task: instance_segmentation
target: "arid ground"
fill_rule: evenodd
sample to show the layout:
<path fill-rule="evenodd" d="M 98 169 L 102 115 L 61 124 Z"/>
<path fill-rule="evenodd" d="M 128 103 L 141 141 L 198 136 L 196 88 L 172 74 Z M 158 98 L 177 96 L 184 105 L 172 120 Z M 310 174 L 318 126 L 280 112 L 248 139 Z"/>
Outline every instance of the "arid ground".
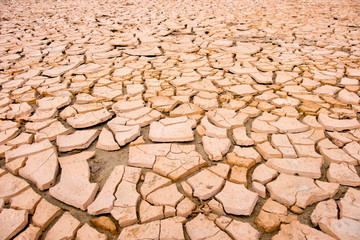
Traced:
<path fill-rule="evenodd" d="M 360 2 L 356 0 L 178 0 L 126 0 L 122 1 L 106 0 L 10 1 L 0 0 L 0 239 L 35 240 L 75 239 L 79 240 L 114 239 L 208 240 L 245 239 L 303 240 L 319 239 L 360 240 L 360 121 Z"/>

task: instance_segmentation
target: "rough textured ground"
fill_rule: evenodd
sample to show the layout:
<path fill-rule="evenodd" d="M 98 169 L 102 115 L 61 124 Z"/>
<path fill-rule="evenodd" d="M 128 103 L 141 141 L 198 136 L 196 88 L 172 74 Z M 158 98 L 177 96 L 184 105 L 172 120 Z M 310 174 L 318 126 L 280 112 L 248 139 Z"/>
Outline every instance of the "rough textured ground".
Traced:
<path fill-rule="evenodd" d="M 358 1 L 233 0 L 207 1 L 1 1 L 0 22 L 0 239 L 257 239 L 360 239 L 360 125 L 359 121 L 360 101 L 360 5 Z"/>

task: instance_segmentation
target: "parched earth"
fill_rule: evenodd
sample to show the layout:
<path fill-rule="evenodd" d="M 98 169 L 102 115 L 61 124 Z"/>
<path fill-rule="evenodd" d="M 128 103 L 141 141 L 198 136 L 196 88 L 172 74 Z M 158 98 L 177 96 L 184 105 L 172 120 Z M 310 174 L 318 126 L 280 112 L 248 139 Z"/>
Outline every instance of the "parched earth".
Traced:
<path fill-rule="evenodd" d="M 194 240 L 211 239 L 321 239 L 360 240 L 360 120 L 360 2 L 355 0 L 274 0 L 162 1 L 158 0 L 52 1 L 1 1 L 0 13 L 0 239 L 45 240 L 68 239 L 88 240 L 95 239 L 190 239 Z"/>

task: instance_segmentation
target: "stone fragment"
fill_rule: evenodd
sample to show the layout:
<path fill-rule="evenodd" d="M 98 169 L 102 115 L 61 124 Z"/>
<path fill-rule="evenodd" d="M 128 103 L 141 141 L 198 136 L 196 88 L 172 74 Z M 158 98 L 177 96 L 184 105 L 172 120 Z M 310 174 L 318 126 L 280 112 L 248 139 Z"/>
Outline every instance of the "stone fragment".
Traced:
<path fill-rule="evenodd" d="M 18 135 L 18 136 L 11 140 L 6 143 L 6 145 L 10 146 L 17 147 L 24 144 L 28 144 L 32 143 L 33 139 L 33 135 L 31 134 L 25 133 L 23 132 Z"/>
<path fill-rule="evenodd" d="M 74 128 L 85 128 L 93 126 L 106 121 L 110 119 L 111 118 L 113 114 L 109 112 L 105 109 L 100 109 L 100 110 L 77 114 L 75 116 L 67 118 L 66 120 L 68 124 L 72 126 Z"/>
<path fill-rule="evenodd" d="M 62 170 L 61 175 L 60 182 L 49 190 L 50 195 L 51 195 L 55 198 L 72 206 L 85 210 L 90 203 L 93 202 L 95 195 L 98 189 L 98 185 L 95 183 L 90 183 L 90 171 L 89 166 L 87 160 L 91 158 L 95 155 L 95 152 L 85 152 L 87 151 L 81 153 L 64 157 L 59 158 L 59 162 Z"/>
<path fill-rule="evenodd" d="M 331 194 L 315 184 L 313 179 L 285 174 L 281 173 L 275 181 L 271 182 L 266 185 L 267 189 L 270 193 L 272 199 L 277 201 L 285 205 L 289 206 L 295 204 L 300 207 L 304 208 L 311 204 L 318 202 L 331 197 Z"/>
<path fill-rule="evenodd" d="M 11 174 L 6 172 L 7 171 L 3 171 L 3 173 L 0 172 L 0 199 L 2 199 L 5 201 L 7 201 L 12 197 L 25 190 L 29 188 L 30 186 L 26 181 L 20 178 L 16 177 Z"/>
<path fill-rule="evenodd" d="M 305 145 L 297 144 L 299 145 L 294 145 L 295 150 L 297 154 L 301 159 L 301 157 L 310 158 L 322 158 L 322 156 L 315 151 L 315 146 L 313 145 Z M 296 156 L 292 157 L 295 158 L 295 157 Z M 284 155 L 283 157 L 285 157 Z"/>
<path fill-rule="evenodd" d="M 231 175 L 230 173 L 229 181 L 241 184 L 244 184 L 246 188 L 247 186 L 247 173 L 248 169 L 244 167 L 234 166 L 233 166 L 231 170 Z"/>
<path fill-rule="evenodd" d="M 304 117 L 303 122 L 308 125 L 312 128 L 315 129 L 324 129 L 323 125 L 322 125 L 316 120 L 316 116 L 315 116 L 308 115 Z"/>
<path fill-rule="evenodd" d="M 241 221 L 233 220 L 226 228 L 225 230 L 229 235 L 232 238 L 238 240 L 245 239 L 252 240 L 256 240 L 260 239 L 261 236 L 259 232 L 248 223 L 243 222 Z"/>
<path fill-rule="evenodd" d="M 223 88 L 226 90 L 232 93 L 237 96 L 244 96 L 255 95 L 257 92 L 252 86 L 247 84 L 242 84 L 244 85 L 236 85 L 225 87 Z"/>
<path fill-rule="evenodd" d="M 99 134 L 99 130 L 95 129 L 90 129 L 92 130 L 78 130 L 73 133 L 69 135 L 61 135 L 57 136 L 56 141 L 56 143 L 60 152 L 66 152 L 71 151 L 75 149 L 84 149 L 88 148 L 93 141 L 97 138 Z"/>
<path fill-rule="evenodd" d="M 333 131 L 339 131 L 356 129 L 360 127 L 360 124 L 356 118 L 350 119 L 346 119 L 342 120 L 336 119 L 330 117 L 325 113 L 320 113 L 318 117 L 318 122 L 324 126 L 326 130 Z"/>
<path fill-rule="evenodd" d="M 176 215 L 176 208 L 174 207 L 169 206 L 165 206 L 164 209 L 164 214 L 165 218 L 170 217 L 172 217 Z"/>
<path fill-rule="evenodd" d="M 313 145 L 316 143 L 323 141 L 326 139 L 323 130 L 317 130 L 313 129 L 302 133 L 297 133 L 287 134 L 288 137 L 290 141 L 293 145 Z"/>
<path fill-rule="evenodd" d="M 274 147 L 278 148 L 283 147 L 292 147 L 292 145 L 289 140 L 286 134 L 273 134 L 271 137 L 271 143 Z"/>
<path fill-rule="evenodd" d="M 139 145 L 146 144 L 145 140 L 143 136 L 138 137 L 135 141 L 134 141 L 129 144 L 130 146 L 134 146 Z"/>
<path fill-rule="evenodd" d="M 237 145 L 244 146 L 249 146 L 254 145 L 254 140 L 247 136 L 246 132 L 246 128 L 244 127 L 233 128 L 233 137 Z"/>
<path fill-rule="evenodd" d="M 40 228 L 33 226 L 35 225 L 29 224 L 29 226 L 22 232 L 16 237 L 15 236 L 14 240 L 37 240 L 41 236 L 42 232 Z"/>
<path fill-rule="evenodd" d="M 230 218 L 226 216 L 221 216 L 215 219 L 216 226 L 217 225 L 221 230 L 225 230 L 228 225 L 230 224 L 233 219 Z"/>
<path fill-rule="evenodd" d="M 107 238 L 107 236 L 106 235 L 99 232 L 93 228 L 91 227 L 86 223 L 78 230 L 76 236 L 76 240 L 106 240 Z"/>
<path fill-rule="evenodd" d="M 147 57 L 154 56 L 158 56 L 162 55 L 162 51 L 157 47 L 153 47 L 147 46 L 140 47 L 140 45 L 139 44 L 138 48 L 134 49 L 128 49 L 124 52 L 129 55 L 144 56 L 149 56 Z"/>
<path fill-rule="evenodd" d="M 140 199 L 140 196 L 136 190 L 136 184 L 130 182 L 125 180 L 123 180 L 118 186 L 116 191 L 115 194 L 116 199 L 114 203 L 114 206 L 119 207 L 136 207 L 136 206 Z M 125 192 L 128 194 L 123 194 L 121 193 Z"/>
<path fill-rule="evenodd" d="M 28 212 L 25 210 L 3 209 L 0 213 L 0 239 L 9 240 L 18 233 L 27 225 L 28 221 Z"/>
<path fill-rule="evenodd" d="M 205 92 L 201 92 L 194 97 L 193 102 L 193 103 L 197 105 L 203 109 L 208 111 L 216 109 L 218 106 L 218 102 L 216 96 L 218 95 L 215 93 L 213 93 L 214 97 L 209 96 L 205 96 Z"/>
<path fill-rule="evenodd" d="M 272 232 L 278 230 L 279 227 L 281 223 L 280 220 L 279 216 L 275 214 L 263 210 L 262 209 L 257 217 L 256 216 L 255 222 L 257 226 L 267 233 Z"/>
<path fill-rule="evenodd" d="M 70 106 L 76 110 L 76 113 L 85 113 L 102 109 L 105 106 L 101 103 L 88 103 L 80 104 L 76 103 Z"/>
<path fill-rule="evenodd" d="M 272 84 L 273 82 L 272 77 L 273 79 L 273 74 L 272 72 L 260 73 L 262 72 L 258 72 L 254 73 L 250 73 L 250 76 L 255 79 L 256 82 L 260 84 Z"/>
<path fill-rule="evenodd" d="M 97 218 L 90 219 L 90 221 L 95 227 L 100 228 L 103 230 L 108 231 L 113 234 L 116 234 L 117 232 L 117 228 L 113 221 L 109 217 L 105 216 L 101 216 Z"/>
<path fill-rule="evenodd" d="M 47 120 L 51 118 L 54 118 L 57 113 L 57 110 L 55 109 L 44 110 L 42 109 L 37 109 L 35 113 L 31 116 L 27 118 L 25 118 L 29 121 L 37 122 L 38 121 L 43 121 Z"/>
<path fill-rule="evenodd" d="M 284 215 L 288 214 L 287 213 L 287 208 L 283 205 L 277 202 L 272 200 L 273 199 L 268 199 L 263 206 L 262 209 L 263 210 L 267 212 L 272 213 Z"/>
<path fill-rule="evenodd" d="M 141 108 L 144 107 L 144 101 L 142 100 L 136 100 L 134 101 L 119 101 L 115 103 L 112 105 L 112 109 L 115 111 L 124 112 L 128 112 L 136 110 Z"/>
<path fill-rule="evenodd" d="M 51 228 L 46 235 L 45 239 L 47 240 L 51 240 L 70 239 L 74 238 L 77 231 L 80 227 L 81 225 L 80 221 L 73 217 L 69 212 L 65 212 L 55 224 Z"/>
<path fill-rule="evenodd" d="M 193 196 L 197 197 L 202 200 L 206 200 L 215 195 L 221 190 L 225 182 L 225 180 L 210 171 L 206 169 L 202 171 L 191 177 L 187 180 L 187 183 L 191 186 L 194 191 Z"/>
<path fill-rule="evenodd" d="M 333 96 L 338 92 L 342 89 L 341 88 L 334 86 L 328 85 L 324 85 L 317 88 L 317 89 L 312 92 L 318 95 L 322 95 Z"/>
<path fill-rule="evenodd" d="M 344 133 L 334 132 L 328 132 L 328 134 L 331 138 L 334 143 L 339 147 L 343 147 L 344 145 L 352 142 L 352 139 L 348 137 L 349 135 L 346 136 Z"/>
<path fill-rule="evenodd" d="M 337 99 L 342 102 L 348 104 L 356 104 L 356 105 L 360 103 L 360 98 L 356 93 L 350 92 L 346 89 L 342 89 L 338 94 Z"/>
<path fill-rule="evenodd" d="M 118 238 L 118 240 L 134 239 L 159 239 L 160 231 L 160 221 L 158 220 L 156 221 L 155 221 L 143 224 L 137 224 L 132 226 L 126 227 L 122 230 Z"/>
<path fill-rule="evenodd" d="M 113 151 L 118 150 L 120 149 L 119 145 L 115 142 L 113 134 L 108 130 L 105 128 L 103 128 L 99 136 L 96 148 L 108 151 Z"/>
<path fill-rule="evenodd" d="M 240 215 L 244 215 L 249 216 L 252 212 L 256 204 L 258 199 L 258 195 L 256 193 L 252 192 L 245 188 L 244 184 L 238 184 L 226 181 L 225 185 L 221 192 L 214 197 L 223 204 L 225 211 L 229 214 Z"/>
<path fill-rule="evenodd" d="M 5 157 L 5 153 L 13 149 L 14 147 L 15 146 L 1 145 L 0 146 L 0 158 L 4 158 Z"/>
<path fill-rule="evenodd" d="M 31 214 L 33 214 L 35 210 L 36 206 L 39 202 L 41 200 L 41 196 L 35 192 L 32 188 L 29 188 L 15 196 L 10 199 L 10 207 L 16 209 L 26 210 Z"/>
<path fill-rule="evenodd" d="M 26 103 L 15 104 L 17 103 L 11 104 L 9 106 L 10 110 L 6 112 L 6 118 L 9 119 L 27 119 L 32 112 L 33 112 L 33 109 L 28 103 L 24 102 Z"/>
<path fill-rule="evenodd" d="M 140 126 L 139 124 L 129 125 L 124 125 L 127 124 L 127 119 L 123 119 L 119 117 L 120 118 L 115 118 L 109 122 L 108 123 L 109 128 L 111 129 L 115 136 L 115 138 L 117 142 L 120 146 L 123 146 L 137 138 L 140 134 Z"/>
<path fill-rule="evenodd" d="M 281 117 L 275 122 L 270 122 L 269 124 L 279 129 L 280 133 L 288 133 L 303 132 L 308 130 L 309 128 L 309 126 L 304 124 L 300 122 L 295 118 L 285 117 Z"/>
<path fill-rule="evenodd" d="M 74 116 L 78 113 L 77 112 L 73 107 L 69 106 L 67 107 L 63 110 L 61 112 L 59 115 L 62 119 L 66 120 L 66 119 Z"/>
<path fill-rule="evenodd" d="M 107 86 L 98 86 L 100 87 L 95 86 L 93 89 L 93 91 L 92 96 L 96 97 L 100 99 L 111 100 L 117 100 L 121 95 L 122 97 L 123 93 L 122 89 L 120 89 L 116 88 L 116 86 L 112 88 Z M 103 115 L 104 114 L 105 116 L 105 113 L 101 114 Z M 83 117 L 84 116 L 80 117 L 83 118 Z M 95 119 L 96 118 L 92 119 L 95 120 Z M 88 114 L 87 116 L 89 116 Z"/>
<path fill-rule="evenodd" d="M 273 148 L 269 142 L 267 141 L 256 145 L 255 147 L 257 151 L 261 154 L 264 159 L 268 160 L 272 158 L 281 158 L 282 156 L 282 154 L 277 149 Z"/>
<path fill-rule="evenodd" d="M 142 94 L 145 90 L 144 86 L 141 84 L 130 84 L 132 85 L 127 85 L 126 88 L 126 93 L 130 96 L 135 96 L 139 94 Z"/>
<path fill-rule="evenodd" d="M 100 214 L 109 213 L 112 209 L 114 204 L 115 198 L 114 194 L 116 189 L 118 185 L 122 179 L 124 172 L 124 166 L 120 165 L 114 168 L 109 177 L 106 181 L 103 187 L 100 192 L 97 196 L 95 200 L 87 207 L 88 213 L 92 215 L 96 215 Z"/>
<path fill-rule="evenodd" d="M 336 218 L 332 218 L 327 221 L 329 222 L 322 225 L 321 226 L 322 231 L 334 237 L 334 239 L 349 240 L 355 239 L 359 239 L 360 237 L 360 222 L 353 219 L 347 218 L 342 218 L 338 219 Z"/>
<path fill-rule="evenodd" d="M 36 208 L 35 212 L 32 218 L 33 224 L 38 227 L 40 227 L 44 231 L 57 216 L 61 215 L 61 209 L 58 207 L 50 203 L 46 200 L 43 197 L 38 204 Z"/>
<path fill-rule="evenodd" d="M 192 211 L 196 208 L 196 204 L 193 202 L 188 198 L 184 198 L 177 206 L 176 209 L 176 215 L 178 216 L 185 217 L 185 218 L 190 215 Z"/>
<path fill-rule="evenodd" d="M 185 181 L 183 181 L 182 183 L 181 181 L 181 186 L 183 190 L 187 195 L 192 196 L 193 194 L 193 190 L 189 184 Z"/>
<path fill-rule="evenodd" d="M 226 109 L 222 108 L 219 108 L 214 110 L 207 113 L 207 116 L 211 122 L 212 122 L 217 126 L 221 128 L 225 128 L 230 129 L 232 128 L 244 126 L 245 122 L 249 119 L 249 115 L 245 113 L 237 113 L 233 110 Z"/>
<path fill-rule="evenodd" d="M 174 117 L 189 116 L 199 114 L 203 114 L 204 112 L 204 110 L 197 105 L 195 104 L 189 103 L 185 103 L 187 104 L 183 104 L 170 111 L 170 117 Z"/>
<path fill-rule="evenodd" d="M 167 186 L 171 184 L 171 180 L 156 174 L 152 172 L 147 172 L 149 173 L 146 173 L 144 181 L 141 187 L 140 192 L 143 198 L 146 199 L 147 195 L 156 190 L 162 187 Z"/>
<path fill-rule="evenodd" d="M 39 109 L 46 110 L 55 109 L 53 108 L 59 109 L 68 105 L 71 103 L 71 99 L 70 96 L 59 96 L 55 97 L 46 97 L 39 99 L 36 101 L 39 107 Z"/>
<path fill-rule="evenodd" d="M 139 109 L 128 112 L 122 112 L 124 113 L 117 112 L 117 114 L 116 114 L 118 117 L 130 119 L 136 121 L 140 126 L 141 127 L 147 126 L 148 125 L 154 121 L 158 120 L 162 117 L 161 113 L 148 107 L 144 107 Z"/>
<path fill-rule="evenodd" d="M 20 124 L 17 122 L 12 121 L 8 120 L 0 120 L 0 131 L 4 131 L 6 130 L 20 127 Z"/>
<path fill-rule="evenodd" d="M 227 162 L 230 164 L 235 165 L 242 167 L 248 168 L 248 169 L 255 165 L 255 161 L 254 159 L 239 157 L 235 152 L 231 152 L 226 155 Z"/>
<path fill-rule="evenodd" d="M 205 153 L 208 155 L 210 160 L 214 160 L 217 161 L 222 159 L 223 155 L 225 155 L 228 151 L 230 149 L 231 143 L 230 139 L 226 138 L 216 138 L 205 136 L 202 139 L 202 141 Z"/>
<path fill-rule="evenodd" d="M 280 84 L 285 84 L 285 83 L 290 81 L 290 80 L 294 79 L 295 76 L 294 76 L 293 72 L 277 71 L 276 72 L 276 76 L 275 83 Z"/>
<path fill-rule="evenodd" d="M 153 206 L 149 204 L 149 203 L 145 201 L 141 201 L 139 208 L 139 214 L 141 223 L 145 223 L 150 222 L 157 220 L 163 219 L 164 217 L 163 206 Z"/>
<path fill-rule="evenodd" d="M 265 164 L 261 164 L 257 166 L 253 172 L 252 176 L 252 180 L 255 181 L 256 181 L 262 184 L 265 184 L 269 182 L 278 176 L 278 172 L 276 170 L 269 167 Z"/>
<path fill-rule="evenodd" d="M 20 145 L 20 146 L 5 153 L 6 162 L 8 162 L 14 159 L 21 157 L 25 157 L 42 151 L 53 147 L 49 140 L 45 140 L 38 143 L 28 144 Z"/>
<path fill-rule="evenodd" d="M 132 146 L 130 147 L 129 152 L 129 157 L 128 164 L 132 166 L 151 168 L 152 168 L 157 156 L 166 156 L 170 151 L 171 144 L 143 144 L 145 145 Z"/>
<path fill-rule="evenodd" d="M 176 184 L 171 184 L 171 185 L 161 188 L 153 192 L 148 195 L 147 200 L 151 203 L 158 206 L 160 205 L 165 206 L 170 206 L 175 207 L 184 197 L 178 190 L 176 186 Z"/>
<path fill-rule="evenodd" d="M 336 163 L 340 164 L 342 163 L 351 165 L 355 165 L 358 163 L 357 159 L 354 158 L 349 155 L 343 150 L 339 148 L 336 147 L 332 148 L 327 148 L 326 146 L 322 146 L 318 145 L 319 147 L 320 152 L 326 161 L 330 163 Z"/>
<path fill-rule="evenodd" d="M 252 185 L 252 189 L 262 198 L 265 198 L 266 196 L 266 187 L 262 184 L 258 182 L 254 181 L 253 180 L 251 187 Z"/>
<path fill-rule="evenodd" d="M 276 170 L 281 173 L 292 174 L 296 174 L 300 176 L 313 178 L 317 179 L 321 177 L 321 169 L 323 162 L 324 161 L 320 158 L 270 158 L 266 163 L 266 165 Z"/>
<path fill-rule="evenodd" d="M 239 157 L 248 159 L 252 159 L 257 163 L 259 163 L 261 160 L 261 156 L 254 148 L 250 147 L 243 147 L 235 146 L 233 150 L 234 153 Z"/>
<path fill-rule="evenodd" d="M 333 197 L 338 191 L 340 187 L 340 184 L 338 183 L 333 183 L 317 180 L 315 180 L 315 184 L 319 187 L 325 191 L 330 194 L 330 197 Z"/>
<path fill-rule="evenodd" d="M 281 240 L 300 239 L 319 239 L 330 240 L 334 240 L 334 238 L 322 232 L 308 226 L 297 221 L 294 221 L 289 224 L 283 224 L 281 225 L 281 229 L 273 238 L 273 240 Z"/>
<path fill-rule="evenodd" d="M 356 78 L 360 76 L 360 73 L 358 69 L 356 68 L 346 68 L 346 72 L 349 77 L 354 77 Z"/>
<path fill-rule="evenodd" d="M 27 158 L 23 157 L 22 157 L 11 161 L 12 162 L 5 163 L 5 166 L 8 171 L 15 175 L 18 175 L 19 173 L 19 169 L 25 166 L 25 163 Z"/>
<path fill-rule="evenodd" d="M 201 121 L 201 125 L 204 129 L 204 134 L 210 137 L 219 138 L 227 138 L 227 129 L 225 128 L 220 128 L 216 126 L 209 122 L 208 118 L 206 116 L 204 117 L 203 117 Z"/>
<path fill-rule="evenodd" d="M 220 232 L 222 232 L 215 224 L 213 221 L 209 220 L 206 216 L 202 214 L 198 214 L 195 218 L 185 224 L 186 230 L 191 240 L 192 239 L 193 240 L 210 239 Z M 231 238 L 227 238 L 225 239 L 229 239 Z"/>
<path fill-rule="evenodd" d="M 327 172 L 327 179 L 331 182 L 335 183 L 339 183 L 342 185 L 352 186 L 357 187 L 355 186 L 360 186 L 360 177 L 359 177 L 355 168 L 353 165 L 348 165 L 345 163 L 339 163 L 341 164 L 335 163 L 330 163 L 330 165 Z"/>
<path fill-rule="evenodd" d="M 190 141 L 194 140 L 194 133 L 192 129 L 196 126 L 196 121 L 188 118 L 184 116 L 184 117 L 171 118 L 167 118 L 163 119 L 158 122 L 154 122 L 150 124 L 149 138 L 155 142 L 183 142 Z"/>
<path fill-rule="evenodd" d="M 12 129 L 8 129 L 0 132 L 0 145 L 5 144 L 10 140 L 14 138 L 20 133 L 20 129 L 16 128 L 10 128 Z"/>
<path fill-rule="evenodd" d="M 28 122 L 25 124 L 25 128 L 27 132 L 34 133 L 36 134 L 39 131 L 44 128 L 48 126 L 52 123 L 58 121 L 55 119 L 47 119 L 47 120 L 36 122 Z"/>
<path fill-rule="evenodd" d="M 201 167 L 207 164 L 199 153 L 195 151 L 195 145 L 183 145 L 171 144 L 171 152 L 166 155 L 166 157 L 161 156 L 156 156 L 156 161 L 153 166 L 153 170 L 158 173 L 171 179 L 175 181 L 197 170 Z"/>
<path fill-rule="evenodd" d="M 60 76 L 74 68 L 75 68 L 79 65 L 76 63 L 74 64 L 61 66 L 57 66 L 50 69 L 48 69 L 43 72 L 42 73 L 43 76 L 53 77 L 57 77 Z"/>
<path fill-rule="evenodd" d="M 158 96 L 150 98 L 148 100 L 152 105 L 152 107 L 161 112 L 169 112 L 173 110 L 180 102 L 181 101 L 176 100 L 166 96 Z"/>
<path fill-rule="evenodd" d="M 40 190 L 44 190 L 50 188 L 55 182 L 58 171 L 58 164 L 57 153 L 55 147 L 51 148 L 41 152 L 30 155 L 27 159 L 24 167 L 19 169 L 19 175 L 34 182 Z"/>
<path fill-rule="evenodd" d="M 251 132 L 250 135 L 250 137 L 254 140 L 255 144 L 263 143 L 264 142 L 268 140 L 268 134 L 266 133 L 261 133 Z"/>
<path fill-rule="evenodd" d="M 343 150 L 348 154 L 359 162 L 360 160 L 360 144 L 355 141 L 352 141 L 352 142 L 345 145 L 342 150 Z"/>
<path fill-rule="evenodd" d="M 214 199 L 211 199 L 208 203 L 208 205 L 212 212 L 218 215 L 226 215 L 226 213 L 224 211 L 223 207 L 221 203 Z"/>
<path fill-rule="evenodd" d="M 324 201 L 317 204 L 316 207 L 312 213 L 310 217 L 312 223 L 316 226 L 320 223 L 318 222 L 329 222 L 327 221 L 331 218 L 337 218 L 338 214 L 337 204 L 336 203 L 334 199 L 329 199 L 331 200 Z"/>
<path fill-rule="evenodd" d="M 284 134 L 273 134 L 271 138 L 271 144 L 278 150 L 279 150 L 284 158 L 297 158 L 297 154 L 296 154 L 295 150 L 288 139 L 288 137 Z M 310 147 L 311 147 L 314 149 L 314 147 L 312 144 Z M 306 144 L 306 147 L 308 147 L 308 146 Z M 315 150 L 313 150 L 314 153 Z M 302 146 L 304 145 L 299 145 Z"/>
<path fill-rule="evenodd" d="M 183 240 L 186 238 L 184 236 L 183 223 L 185 220 L 185 218 L 181 217 L 176 217 L 172 218 L 168 218 L 160 221 L 160 239 L 164 239 Z"/>
<path fill-rule="evenodd" d="M 271 126 L 268 122 L 255 119 L 252 124 L 251 130 L 254 132 L 265 133 L 277 133 L 279 131 L 277 127 L 273 126 Z"/>
<path fill-rule="evenodd" d="M 340 211 L 340 218 L 344 217 L 353 219 L 359 221 L 360 201 L 360 191 L 353 188 L 349 188 L 344 197 L 338 203 Z"/>
<path fill-rule="evenodd" d="M 214 173 L 222 178 L 226 179 L 230 170 L 230 166 L 227 164 L 222 163 L 218 163 L 218 164 L 207 168 L 207 170 L 208 170 Z"/>

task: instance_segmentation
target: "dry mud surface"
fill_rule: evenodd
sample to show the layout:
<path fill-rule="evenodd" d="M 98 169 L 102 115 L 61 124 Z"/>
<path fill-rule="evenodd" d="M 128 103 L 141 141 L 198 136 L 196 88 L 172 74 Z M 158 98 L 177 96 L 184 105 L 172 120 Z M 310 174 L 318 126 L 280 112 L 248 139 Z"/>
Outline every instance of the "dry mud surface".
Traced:
<path fill-rule="evenodd" d="M 0 240 L 7 239 L 165 239 L 332 239 L 351 240 L 360 239 L 360 125 L 359 121 L 360 101 L 360 1 L 326 0 L 303 1 L 288 0 L 180 1 L 75 1 L 9 1 L 1 0 L 0 16 Z"/>

